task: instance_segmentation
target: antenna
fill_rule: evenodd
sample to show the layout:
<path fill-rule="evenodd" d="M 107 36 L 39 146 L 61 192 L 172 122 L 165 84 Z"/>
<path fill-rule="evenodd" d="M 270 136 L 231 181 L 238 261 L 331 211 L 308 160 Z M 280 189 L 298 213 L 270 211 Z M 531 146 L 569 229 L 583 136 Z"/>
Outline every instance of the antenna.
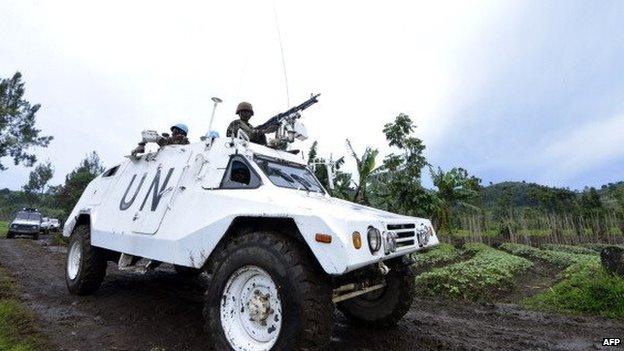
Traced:
<path fill-rule="evenodd" d="M 286 93 L 287 105 L 287 109 L 290 105 L 289 98 L 289 90 L 287 74 L 285 59 L 284 50 L 283 48 L 281 34 L 279 26 L 278 17 L 276 9 L 276 3 L 277 2 L 273 1 L 273 9 L 274 13 L 276 30 L 278 35 L 278 38 L 280 49 L 282 61 L 283 70 L 284 78 Z"/>
<path fill-rule="evenodd" d="M 212 126 L 215 114 L 216 109 L 218 104 L 222 102 L 222 101 L 220 98 L 216 97 L 211 97 L 212 101 L 214 102 L 213 109 L 210 121 L 208 130 L 209 132 L 212 130 Z"/>

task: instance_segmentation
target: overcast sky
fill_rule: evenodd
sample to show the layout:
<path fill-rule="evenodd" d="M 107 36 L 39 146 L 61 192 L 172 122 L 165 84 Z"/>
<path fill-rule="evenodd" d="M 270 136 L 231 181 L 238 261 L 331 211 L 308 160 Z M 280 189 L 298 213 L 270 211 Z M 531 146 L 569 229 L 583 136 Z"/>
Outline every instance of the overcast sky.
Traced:
<path fill-rule="evenodd" d="M 320 102 L 303 115 L 311 139 L 298 147 L 307 149 L 312 140 L 319 140 L 321 154 L 346 155 L 345 137 L 361 152 L 367 144 L 379 148 L 385 155 L 388 151 L 381 128 L 401 111 L 410 115 L 418 126 L 416 134 L 425 141 L 428 161 L 445 169 L 460 165 L 488 182 L 523 180 L 579 189 L 624 179 L 624 1 L 467 1 L 457 2 L 227 1 L 212 2 L 100 1 L 1 1 L 0 7 L 0 78 L 22 71 L 30 102 L 43 104 L 37 118 L 38 127 L 55 138 L 48 148 L 36 150 L 40 161 L 50 160 L 57 170 L 51 184 L 59 184 L 88 152 L 96 150 L 107 165 L 113 165 L 136 145 L 142 129 L 167 130 L 172 123 L 186 122 L 193 142 L 207 131 L 213 96 L 222 97 L 214 127 L 223 135 L 239 100 L 252 101 L 256 114 L 250 122 L 258 124 L 286 107 L 287 101 L 276 21 L 277 15 L 286 62 L 291 106 L 307 98 L 310 93 L 322 93 Z M 0 173 L 0 187 L 20 188 L 27 179 L 29 169 L 13 166 L 9 159 L 2 159 L 11 168 Z"/>

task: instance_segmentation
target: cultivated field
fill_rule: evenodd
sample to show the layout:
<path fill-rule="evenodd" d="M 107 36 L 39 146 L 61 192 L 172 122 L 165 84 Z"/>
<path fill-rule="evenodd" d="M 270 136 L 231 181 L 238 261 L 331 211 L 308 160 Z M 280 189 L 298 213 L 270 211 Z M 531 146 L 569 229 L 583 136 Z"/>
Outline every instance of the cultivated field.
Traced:
<path fill-rule="evenodd" d="M 601 349 L 602 338 L 624 337 L 624 278 L 617 278 L 604 271 L 599 262 L 599 251 L 603 245 L 545 245 L 538 247 L 508 243 L 494 247 L 479 243 L 468 243 L 460 246 L 445 244 L 416 256 L 415 270 L 419 296 L 404 319 L 393 330 L 374 330 L 349 325 L 337 311 L 331 349 L 340 350 L 523 350 L 527 349 L 568 350 Z M 0 297 L 0 350 L 202 350 L 207 340 L 201 322 L 202 297 L 205 279 L 184 280 L 175 275 L 172 269 L 164 266 L 144 276 L 119 272 L 111 263 L 104 286 L 93 296 L 81 297 L 68 295 L 64 280 L 64 246 L 57 246 L 52 236 L 42 236 L 42 240 L 18 239 L 0 239 L 0 282 L 3 293 Z"/>

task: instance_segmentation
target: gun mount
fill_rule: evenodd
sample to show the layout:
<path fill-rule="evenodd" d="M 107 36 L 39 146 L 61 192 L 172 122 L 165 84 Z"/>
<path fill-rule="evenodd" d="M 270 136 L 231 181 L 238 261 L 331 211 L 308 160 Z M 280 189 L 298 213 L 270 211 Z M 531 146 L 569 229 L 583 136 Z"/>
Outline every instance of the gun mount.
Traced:
<path fill-rule="evenodd" d="M 297 120 L 301 118 L 301 112 L 314 104 L 318 102 L 318 98 L 320 94 L 313 95 L 310 98 L 302 103 L 272 117 L 263 124 L 257 127 L 256 130 L 265 133 L 277 132 L 275 136 L 278 141 L 282 141 L 290 143 L 296 139 L 301 140 L 307 140 L 307 131 L 304 124 Z"/>

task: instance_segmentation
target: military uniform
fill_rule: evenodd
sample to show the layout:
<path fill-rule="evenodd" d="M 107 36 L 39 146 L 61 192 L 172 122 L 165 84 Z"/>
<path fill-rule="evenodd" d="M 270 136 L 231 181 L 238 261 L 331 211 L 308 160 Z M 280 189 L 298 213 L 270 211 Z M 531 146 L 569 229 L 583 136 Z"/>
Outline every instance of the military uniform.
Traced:
<path fill-rule="evenodd" d="M 278 150 L 282 150 L 282 151 L 286 150 L 288 146 L 288 142 L 287 142 L 284 140 L 272 139 L 269 143 L 269 145 L 268 146 L 274 149 Z"/>
<path fill-rule="evenodd" d="M 236 113 L 240 118 L 231 122 L 227 129 L 226 134 L 227 137 L 237 137 L 239 130 L 242 130 L 249 138 L 251 142 L 263 145 L 267 145 L 267 140 L 265 134 L 261 132 L 256 130 L 248 121 L 253 115 L 253 108 L 251 104 L 247 102 L 242 102 L 237 106 Z"/>
<path fill-rule="evenodd" d="M 185 145 L 190 143 L 186 135 L 189 129 L 183 124 L 178 124 L 170 128 L 173 134 L 172 136 L 167 133 L 163 133 L 156 143 L 161 147 L 169 145 Z M 144 153 L 145 149 L 146 142 L 141 141 L 136 148 L 131 151 L 131 155 L 135 157 L 139 154 Z"/>
<path fill-rule="evenodd" d="M 251 142 L 257 143 L 263 145 L 267 145 L 267 142 L 265 134 L 255 130 L 253 126 L 248 122 L 241 119 L 238 119 L 231 122 L 227 129 L 226 134 L 227 137 L 236 137 L 238 133 L 238 130 L 242 130 L 250 139 Z"/>
<path fill-rule="evenodd" d="M 189 140 L 186 136 L 178 137 L 168 136 L 162 138 L 158 141 L 158 145 L 162 147 L 162 146 L 171 145 L 184 145 L 189 144 Z"/>

